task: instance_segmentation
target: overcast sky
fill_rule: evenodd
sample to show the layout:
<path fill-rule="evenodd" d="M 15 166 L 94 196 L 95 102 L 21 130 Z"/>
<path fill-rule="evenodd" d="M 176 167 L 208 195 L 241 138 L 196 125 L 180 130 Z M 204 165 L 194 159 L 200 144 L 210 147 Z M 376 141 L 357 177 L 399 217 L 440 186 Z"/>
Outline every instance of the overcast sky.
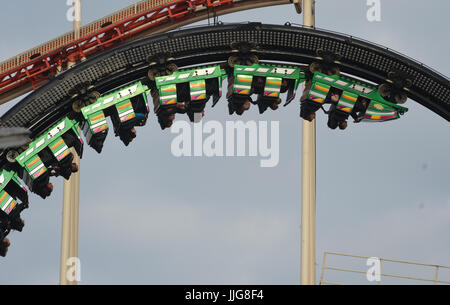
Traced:
<path fill-rule="evenodd" d="M 276 168 L 259 167 L 260 157 L 175 158 L 169 149 L 175 136 L 169 130 L 161 131 L 154 115 L 150 118 L 147 127 L 137 129 L 138 137 L 127 148 L 110 132 L 101 155 L 86 145 L 81 170 L 79 253 L 82 265 L 81 284 L 299 284 L 300 277 L 301 124 L 298 101 L 275 112 L 270 110 L 260 116 L 255 106 L 242 117 L 228 115 L 226 102 L 223 98 L 214 109 L 207 107 L 205 120 L 259 120 L 280 122 L 280 161 Z M 446 265 L 450 265 L 450 227 L 449 162 L 450 142 L 448 122 L 410 99 L 406 105 L 411 110 L 399 120 L 380 124 L 350 124 L 345 131 L 327 129 L 325 115 L 317 115 L 317 279 L 319 279 L 324 251 L 330 251 Z M 381 1 L 381 22 L 368 22 L 366 18 L 366 0 L 317 0 L 316 26 L 360 37 L 389 47 L 418 60 L 450 77 L 449 44 L 448 38 L 450 2 L 445 0 L 424 1 L 414 0 Z M 50 198 L 44 201 L 34 194 L 30 194 L 31 206 L 23 214 L 26 224 L 23 232 L 9 235 L 12 242 L 7 258 L 0 258 L 0 284 L 57 284 L 59 279 L 62 202 L 62 178 L 54 179 L 55 190 Z M 64 0 L 25 1 L 17 0 L 4 2 L 0 11 L 0 26 L 4 29 L 0 46 L 1 61 L 72 29 L 72 24 L 66 20 L 67 5 Z M 287 21 L 301 23 L 301 18 L 290 5 L 242 12 L 221 17 L 222 22 L 258 21 L 282 25 Z M 83 24 L 98 18 L 134 2 L 122 0 L 83 0 Z M 177 119 L 188 119 L 180 114 Z M 334 275 L 337 280 L 347 279 Z"/>

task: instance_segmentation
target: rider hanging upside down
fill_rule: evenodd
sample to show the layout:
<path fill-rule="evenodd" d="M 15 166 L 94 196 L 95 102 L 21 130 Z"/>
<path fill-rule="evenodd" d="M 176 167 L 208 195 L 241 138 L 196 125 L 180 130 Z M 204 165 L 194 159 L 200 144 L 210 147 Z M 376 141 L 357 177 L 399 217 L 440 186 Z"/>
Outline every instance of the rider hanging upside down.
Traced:
<path fill-rule="evenodd" d="M 185 105 L 181 102 L 177 102 L 173 104 L 167 105 L 161 105 L 160 100 L 160 96 L 158 90 L 152 90 L 151 95 L 152 93 L 152 98 L 154 106 L 154 111 L 158 118 L 158 121 L 162 130 L 169 128 L 173 125 L 173 121 L 175 120 L 175 114 L 179 113 L 182 114 L 186 113 Z"/>
<path fill-rule="evenodd" d="M 250 109 L 251 102 L 252 103 L 253 103 L 252 99 L 248 96 L 241 96 L 233 94 L 234 88 L 234 77 L 229 77 L 228 80 L 228 88 L 226 97 L 229 102 L 228 105 L 229 110 L 229 114 L 231 115 L 235 112 L 236 114 L 241 115 L 246 111 Z"/>
<path fill-rule="evenodd" d="M 10 247 L 10 242 L 8 238 L 4 237 L 6 238 L 1 239 L 0 244 L 0 256 L 5 257 L 8 251 L 9 245 Z"/>
<path fill-rule="evenodd" d="M 356 123 L 360 122 L 363 118 L 364 114 L 366 111 L 368 107 L 370 101 L 367 99 L 363 97 L 359 97 L 351 113 L 350 114 L 354 120 L 355 124 Z"/>
<path fill-rule="evenodd" d="M 329 116 L 327 124 L 329 128 L 333 129 L 337 129 L 338 125 L 341 130 L 345 130 L 347 127 L 347 122 L 348 114 L 346 114 L 342 112 L 337 109 L 337 105 L 339 101 L 340 97 L 342 93 L 339 89 L 333 88 L 331 88 L 329 94 L 329 100 L 331 104 L 330 108 L 328 112 L 328 116 Z"/>
<path fill-rule="evenodd" d="M 66 179 L 70 178 L 71 173 L 74 173 L 78 171 L 78 166 L 77 164 L 72 162 L 74 158 L 73 154 L 70 154 L 65 161 L 64 164 L 58 165 L 54 165 L 49 168 L 51 170 L 50 172 L 50 176 L 54 176 L 57 177 L 61 175 L 62 176 Z"/>
<path fill-rule="evenodd" d="M 315 112 L 321 108 L 321 104 L 316 103 L 312 101 L 308 100 L 308 94 L 310 91 L 312 85 L 312 81 L 309 81 L 305 82 L 303 95 L 301 97 L 301 105 L 300 116 L 304 119 L 310 122 L 314 120 L 316 117 Z"/>
<path fill-rule="evenodd" d="M 127 101 L 123 101 L 124 105 L 120 106 L 121 110 L 125 109 L 129 113 L 131 114 L 130 117 L 124 116 L 117 112 L 111 117 L 112 119 L 116 135 L 118 135 L 121 141 L 127 146 L 136 136 L 136 126 L 143 126 L 146 124 L 148 117 L 148 107 L 146 101 L 140 96 L 136 96 Z"/>
<path fill-rule="evenodd" d="M 7 233 L 9 233 L 8 225 L 6 219 L 0 219 L 0 256 L 5 257 L 8 251 L 8 247 L 10 246 L 10 242 L 8 238 L 6 238 Z"/>

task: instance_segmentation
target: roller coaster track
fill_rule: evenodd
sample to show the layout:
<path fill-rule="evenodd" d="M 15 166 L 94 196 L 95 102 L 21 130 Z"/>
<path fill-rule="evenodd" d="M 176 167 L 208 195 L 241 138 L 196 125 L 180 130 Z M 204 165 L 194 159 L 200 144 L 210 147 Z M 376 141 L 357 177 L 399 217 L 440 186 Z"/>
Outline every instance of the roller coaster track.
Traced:
<path fill-rule="evenodd" d="M 276 5 L 287 4 L 299 1 L 287 0 L 144 0 L 103 18 L 95 21 L 81 28 L 81 38 L 75 41 L 73 32 L 69 32 L 43 44 L 18 55 L 10 59 L 0 63 L 0 104 L 36 89 L 44 83 L 68 67 L 68 63 L 76 63 L 119 45 L 141 38 L 150 34 L 161 33 L 198 21 L 217 16 L 243 10 Z"/>
<path fill-rule="evenodd" d="M 408 97 L 428 108 L 450 122 L 450 80 L 444 76 L 420 63 L 389 49 L 352 37 L 328 31 L 294 26 L 266 25 L 255 23 L 196 27 L 159 34 L 112 49 L 85 61 L 58 76 L 25 98 L 6 113 L 1 119 L 0 126 L 18 126 L 30 128 L 35 134 L 44 129 L 71 111 L 70 90 L 82 84 L 90 83 L 101 93 L 107 92 L 128 82 L 146 77 L 148 69 L 147 57 L 164 52 L 170 53 L 179 67 L 198 65 L 211 62 L 225 62 L 232 52 L 230 45 L 233 41 L 250 41 L 259 46 L 259 59 L 264 60 L 272 60 L 296 63 L 309 64 L 317 59 L 316 50 L 321 49 L 342 54 L 339 64 L 341 71 L 363 78 L 378 84 L 386 82 L 388 73 L 394 68 L 405 72 L 412 77 L 412 85 L 408 92 Z"/>
<path fill-rule="evenodd" d="M 450 122 L 450 79 L 419 62 L 389 49 L 358 38 L 330 31 L 288 24 L 282 25 L 269 25 L 257 23 L 223 24 L 177 29 L 181 26 L 218 15 L 251 8 L 288 3 L 292 1 L 232 0 L 191 0 L 187 1 L 144 1 L 139 3 L 152 3 L 145 13 L 136 14 L 137 8 L 133 11 L 125 11 L 124 16 L 107 17 L 84 28 L 83 37 L 79 40 L 60 45 L 55 42 L 48 52 L 44 50 L 51 42 L 32 50 L 14 63 L 11 69 L 6 68 L 9 61 L 0 65 L 0 105 L 18 94 L 34 90 L 0 118 L 0 127 L 24 127 L 30 130 L 34 138 L 72 112 L 74 89 L 89 87 L 102 95 L 138 79 L 149 85 L 148 73 L 150 68 L 149 58 L 163 54 L 172 58 L 177 67 L 184 68 L 214 63 L 225 63 L 235 52 L 232 47 L 235 43 L 244 42 L 254 46 L 255 52 L 259 60 L 308 65 L 322 61 L 318 51 L 340 55 L 335 63 L 341 72 L 367 80 L 377 85 L 392 82 L 391 76 L 393 71 L 402 71 L 412 83 L 406 89 L 407 96 Z M 4 169 L 7 163 L 5 150 L 0 155 L 0 168 Z M 68 63 L 79 63 L 64 71 Z M 107 26 L 109 20 L 114 23 Z"/>

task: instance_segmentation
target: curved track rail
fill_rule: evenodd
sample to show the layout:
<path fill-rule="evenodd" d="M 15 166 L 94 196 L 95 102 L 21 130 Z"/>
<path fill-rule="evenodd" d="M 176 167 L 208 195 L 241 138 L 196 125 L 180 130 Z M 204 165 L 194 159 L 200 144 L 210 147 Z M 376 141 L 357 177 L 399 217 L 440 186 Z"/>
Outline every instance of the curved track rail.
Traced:
<path fill-rule="evenodd" d="M 70 111 L 70 90 L 82 84 L 94 85 L 100 93 L 104 93 L 130 81 L 145 77 L 148 70 L 147 57 L 164 52 L 170 53 L 179 67 L 204 64 L 209 62 L 226 61 L 231 52 L 230 42 L 251 41 L 258 45 L 260 49 L 258 56 L 263 60 L 273 60 L 309 64 L 316 60 L 316 51 L 320 49 L 336 52 L 342 55 L 339 64 L 341 71 L 363 78 L 378 84 L 386 82 L 388 73 L 394 68 L 405 72 L 412 77 L 413 83 L 408 93 L 408 97 L 416 101 L 450 122 L 450 80 L 416 61 L 387 49 L 356 38 L 322 30 L 290 26 L 264 25 L 257 23 L 248 24 L 235 24 L 200 27 L 170 32 L 153 36 L 110 50 L 82 63 L 60 75 L 25 98 L 6 113 L 1 119 L 0 126 L 17 126 L 30 128 L 34 132 L 44 129 Z"/>

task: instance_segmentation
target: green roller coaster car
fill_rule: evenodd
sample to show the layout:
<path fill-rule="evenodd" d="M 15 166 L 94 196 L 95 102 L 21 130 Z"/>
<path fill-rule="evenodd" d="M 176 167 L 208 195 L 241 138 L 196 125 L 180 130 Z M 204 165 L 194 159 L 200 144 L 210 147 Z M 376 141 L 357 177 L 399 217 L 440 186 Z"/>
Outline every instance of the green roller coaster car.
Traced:
<path fill-rule="evenodd" d="M 26 189 L 19 181 L 17 175 L 14 171 L 2 170 L 0 174 L 0 231 L 1 231 L 0 235 L 6 235 L 11 229 L 19 231 L 22 231 L 23 223 L 20 218 L 20 214 L 24 209 L 28 208 L 28 197 Z"/>
<path fill-rule="evenodd" d="M 144 126 L 148 117 L 149 109 L 147 96 L 149 92 L 148 87 L 139 82 L 137 82 L 121 88 L 100 98 L 94 103 L 88 106 L 83 107 L 81 111 L 84 119 L 82 123 L 82 128 L 87 141 L 88 145 L 92 147 L 100 154 L 108 132 L 108 126 L 106 120 L 106 116 L 110 116 L 113 122 L 115 133 L 127 146 L 135 135 L 132 130 L 136 126 Z"/>
<path fill-rule="evenodd" d="M 319 109 L 326 103 L 332 104 L 329 111 L 329 124 L 330 128 L 336 128 L 336 124 L 344 121 L 351 115 L 357 123 L 361 121 L 370 122 L 379 122 L 397 119 L 409 109 L 385 100 L 380 94 L 377 88 L 369 84 L 347 77 L 334 75 L 330 76 L 316 71 L 311 81 L 309 89 L 306 92 L 306 98 L 301 101 L 302 105 L 301 115 L 304 119 L 308 119 L 309 115 Z"/>
<path fill-rule="evenodd" d="M 73 156 L 69 148 L 74 147 L 79 156 L 82 157 L 83 147 L 83 141 L 80 136 L 80 124 L 75 120 L 71 120 L 65 117 L 32 142 L 24 152 L 19 155 L 16 159 L 18 166 L 18 173 L 21 178 L 27 185 L 31 191 L 36 193 L 44 198 L 50 194 L 48 186 L 50 175 L 61 175 L 68 180 L 72 172 L 72 164 Z"/>
<path fill-rule="evenodd" d="M 170 75 L 155 78 L 155 82 L 157 93 L 154 97 L 155 111 L 158 114 L 165 109 L 176 107 L 177 103 L 184 103 L 188 115 L 191 121 L 194 121 L 194 113 L 199 113 L 203 111 L 207 101 L 212 97 L 212 107 L 216 104 L 222 95 L 222 83 L 226 76 L 226 72 L 219 65 L 215 65 L 177 71 Z"/>
<path fill-rule="evenodd" d="M 260 64 L 255 64 L 251 66 L 234 65 L 233 77 L 230 81 L 228 95 L 230 115 L 235 111 L 237 107 L 247 101 L 252 102 L 251 97 L 252 94 L 259 94 L 256 103 L 259 107 L 260 113 L 263 113 L 271 104 L 280 102 L 280 94 L 287 91 L 287 96 L 285 106 L 291 102 L 295 97 L 296 92 L 300 83 L 305 81 L 306 77 L 299 67 L 295 66 Z"/>

